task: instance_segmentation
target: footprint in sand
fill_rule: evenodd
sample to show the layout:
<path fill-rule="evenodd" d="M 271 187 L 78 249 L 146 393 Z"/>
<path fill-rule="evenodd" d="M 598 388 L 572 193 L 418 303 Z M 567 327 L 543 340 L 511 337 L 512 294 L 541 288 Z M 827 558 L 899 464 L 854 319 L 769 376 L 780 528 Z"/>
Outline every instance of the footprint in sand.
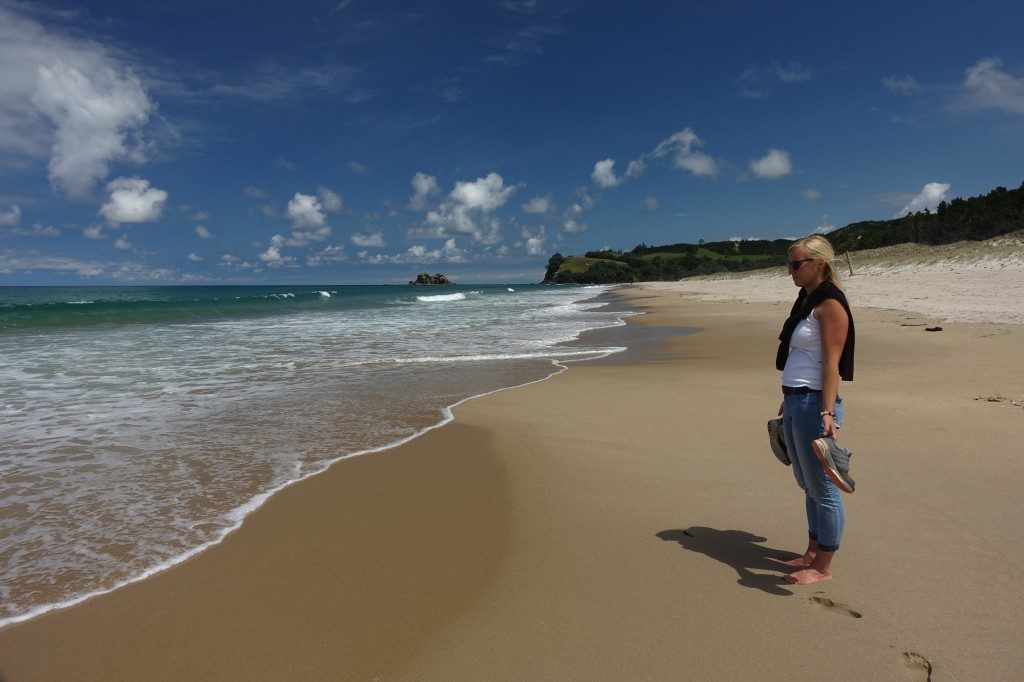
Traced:
<path fill-rule="evenodd" d="M 926 682 L 931 682 L 932 667 L 930 661 L 924 657 L 914 652 L 904 652 L 902 664 L 905 672 L 909 678 Z"/>
<path fill-rule="evenodd" d="M 860 619 L 863 615 L 844 604 L 837 603 L 830 599 L 824 596 L 811 596 L 809 601 L 820 606 L 827 611 Z"/>

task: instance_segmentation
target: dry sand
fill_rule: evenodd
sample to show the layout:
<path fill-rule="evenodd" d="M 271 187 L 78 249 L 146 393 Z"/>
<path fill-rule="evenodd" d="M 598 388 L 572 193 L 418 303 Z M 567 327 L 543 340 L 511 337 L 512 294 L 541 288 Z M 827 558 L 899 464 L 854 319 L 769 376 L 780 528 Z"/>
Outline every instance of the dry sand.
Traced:
<path fill-rule="evenodd" d="M 616 292 L 649 314 L 631 319 L 634 326 L 688 325 L 703 331 L 662 341 L 639 342 L 624 356 L 578 365 L 547 381 L 475 399 L 456 408 L 454 422 L 386 453 L 350 460 L 275 496 L 222 544 L 149 580 L 0 631 L 0 677 L 7 681 L 65 679 L 777 679 L 789 676 L 895 680 L 932 679 L 1017 679 L 1022 669 L 1024 513 L 1018 488 L 1024 474 L 1019 436 L 1024 417 L 1024 328 L 1014 324 L 946 322 L 958 316 L 885 311 L 866 293 L 877 274 L 851 277 L 850 292 L 858 323 L 857 381 L 843 387 L 848 413 L 841 441 L 853 450 L 857 492 L 848 497 L 848 530 L 830 582 L 806 588 L 785 585 L 770 558 L 803 548 L 805 533 L 801 492 L 767 447 L 765 422 L 779 406 L 774 340 L 796 290 L 780 286 L 780 298 L 756 303 L 699 301 L 698 296 L 759 300 L 770 280 L 637 285 Z M 944 331 L 930 334 L 914 324 L 942 319 Z M 1003 291 L 998 319 L 1019 304 Z M 942 287 L 918 290 L 918 296 L 947 296 Z"/>
<path fill-rule="evenodd" d="M 932 322 L 999 322 L 1024 324 L 1024 298 L 1021 294 L 1024 281 L 1024 230 L 981 242 L 962 242 L 939 246 L 905 244 L 856 252 L 847 261 L 841 257 L 839 263 L 848 294 L 859 306 L 890 310 L 912 311 Z M 760 271 L 689 278 L 678 283 L 661 283 L 655 286 L 692 293 L 700 300 L 767 302 L 792 302 L 792 286 L 784 268 L 772 268 Z"/>

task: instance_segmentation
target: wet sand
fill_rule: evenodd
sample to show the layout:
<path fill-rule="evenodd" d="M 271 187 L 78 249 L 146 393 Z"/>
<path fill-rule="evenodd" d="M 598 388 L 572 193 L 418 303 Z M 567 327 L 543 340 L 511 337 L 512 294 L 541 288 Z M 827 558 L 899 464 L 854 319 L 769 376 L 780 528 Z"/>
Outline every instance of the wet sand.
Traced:
<path fill-rule="evenodd" d="M 1024 472 L 1017 441 L 1024 414 L 1024 328 L 1014 324 L 944 323 L 942 332 L 925 332 L 912 313 L 857 308 L 857 381 L 843 387 L 848 416 L 840 441 L 852 450 L 857 492 L 847 498 L 848 529 L 830 582 L 804 588 L 786 585 L 771 558 L 790 556 L 805 543 L 802 497 L 788 470 L 768 450 L 765 423 L 779 405 L 774 342 L 789 302 L 704 302 L 689 288 L 662 284 L 625 287 L 616 294 L 649 313 L 630 322 L 651 327 L 697 327 L 702 331 L 668 338 L 654 330 L 634 344 L 632 352 L 602 362 L 576 363 L 553 379 L 471 400 L 455 409 L 455 421 L 388 452 L 346 461 L 275 496 L 222 544 L 146 581 L 0 631 L 0 676 L 3 680 L 102 679 L 715 679 L 827 674 L 836 679 L 925 679 L 930 665 L 933 679 L 1010 679 L 1024 667 L 1018 636 L 1024 627 L 1021 558 L 1024 515 L 1017 486 Z"/>

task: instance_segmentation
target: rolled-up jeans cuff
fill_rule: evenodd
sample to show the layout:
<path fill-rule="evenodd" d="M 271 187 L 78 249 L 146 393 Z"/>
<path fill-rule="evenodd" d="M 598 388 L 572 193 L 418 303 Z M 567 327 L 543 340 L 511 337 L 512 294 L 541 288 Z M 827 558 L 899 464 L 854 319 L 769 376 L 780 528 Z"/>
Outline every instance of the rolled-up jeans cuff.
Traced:
<path fill-rule="evenodd" d="M 837 546 L 827 546 L 819 544 L 818 547 L 819 551 L 832 552 L 836 552 L 839 547 Z"/>

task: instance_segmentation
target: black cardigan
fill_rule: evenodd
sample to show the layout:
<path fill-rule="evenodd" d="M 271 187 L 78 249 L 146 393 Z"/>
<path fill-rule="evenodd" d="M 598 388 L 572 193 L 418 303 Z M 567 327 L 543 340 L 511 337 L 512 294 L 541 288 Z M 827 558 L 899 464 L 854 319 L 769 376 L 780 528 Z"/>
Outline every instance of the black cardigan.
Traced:
<path fill-rule="evenodd" d="M 854 362 L 855 331 L 853 317 L 844 293 L 831 280 L 824 280 L 809 294 L 802 288 L 792 308 L 789 317 L 785 322 L 779 337 L 780 341 L 776 359 L 776 367 L 779 371 L 784 369 L 789 352 L 789 344 L 793 333 L 800 320 L 804 319 L 816 307 L 825 300 L 832 299 L 839 301 L 849 317 L 849 327 L 846 341 L 839 362 L 839 375 L 845 381 L 853 381 Z"/>

